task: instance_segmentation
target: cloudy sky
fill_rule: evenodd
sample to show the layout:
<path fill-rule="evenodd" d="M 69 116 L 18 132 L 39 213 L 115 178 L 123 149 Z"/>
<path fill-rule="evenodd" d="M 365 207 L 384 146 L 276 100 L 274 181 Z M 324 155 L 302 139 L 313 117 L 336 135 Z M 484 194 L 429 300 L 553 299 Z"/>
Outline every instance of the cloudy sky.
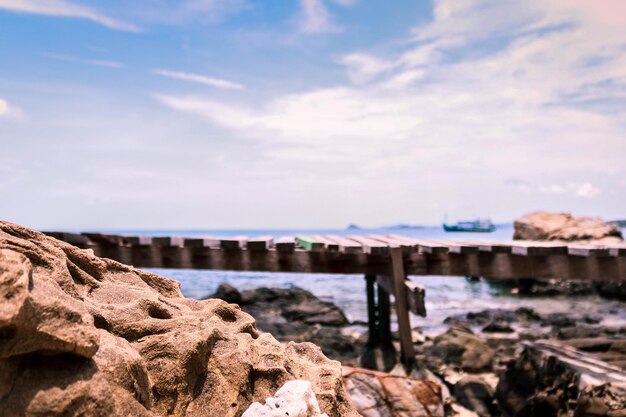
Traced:
<path fill-rule="evenodd" d="M 382 2 L 374 0 L 109 0 L 0 0 L 0 218 L 40 228 L 243 228 L 342 227 L 351 222 L 370 226 L 399 223 L 438 224 L 446 212 L 450 219 L 482 216 L 505 222 L 534 209 L 565 210 L 608 218 L 626 218 L 626 3 L 622 0 L 451 0 Z"/>

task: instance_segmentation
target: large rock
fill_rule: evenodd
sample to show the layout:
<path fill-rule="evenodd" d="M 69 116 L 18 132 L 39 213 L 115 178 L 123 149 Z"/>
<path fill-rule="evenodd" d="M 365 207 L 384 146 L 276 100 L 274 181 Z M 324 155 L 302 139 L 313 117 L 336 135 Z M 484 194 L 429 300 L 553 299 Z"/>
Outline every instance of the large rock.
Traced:
<path fill-rule="evenodd" d="M 622 241 L 622 236 L 621 231 L 616 225 L 607 223 L 598 218 L 582 217 L 575 217 L 568 213 L 559 213 L 539 211 L 527 214 L 513 223 L 515 229 L 513 239 L 526 240 L 554 240 L 569 241 L 592 240 L 600 240 L 604 239 Z"/>
<path fill-rule="evenodd" d="M 459 403 L 464 407 L 475 412 L 481 417 L 488 417 L 497 412 L 497 408 L 494 402 L 494 390 L 484 379 L 476 375 L 466 375 L 459 380 L 454 386 L 454 396 Z"/>
<path fill-rule="evenodd" d="M 437 367 L 437 362 L 444 364 L 457 366 L 467 372 L 477 372 L 490 371 L 493 366 L 495 351 L 489 347 L 486 341 L 479 336 L 472 333 L 470 329 L 461 325 L 456 325 L 434 339 L 432 346 L 425 346 L 426 360 L 430 362 L 432 367 Z"/>
<path fill-rule="evenodd" d="M 443 417 L 444 413 L 441 388 L 439 384 L 431 381 L 358 368 L 344 367 L 344 381 L 346 389 L 356 408 L 364 417 Z"/>
<path fill-rule="evenodd" d="M 231 417 L 241 415 L 253 401 L 263 401 L 288 381 L 298 379 L 310 381 L 322 411 L 333 417 L 358 415 L 349 400 L 343 386 L 340 364 L 325 357 L 315 345 L 307 343 L 282 345 L 270 335 L 258 333 L 253 318 L 231 303 L 213 299 L 200 301 L 183 298 L 177 282 L 106 259 L 97 258 L 89 250 L 82 250 L 39 233 L 10 223 L 0 222 L 0 382 L 0 417 L 19 416 L 176 416 Z"/>
<path fill-rule="evenodd" d="M 573 348 L 554 341 L 541 341 L 533 343 L 523 342 L 524 349 L 520 357 L 510 362 L 506 371 L 500 378 L 496 391 L 496 397 L 503 410 L 512 417 L 574 415 L 579 417 L 604 416 L 619 416 L 626 407 L 626 373 L 616 367 L 591 357 Z"/>

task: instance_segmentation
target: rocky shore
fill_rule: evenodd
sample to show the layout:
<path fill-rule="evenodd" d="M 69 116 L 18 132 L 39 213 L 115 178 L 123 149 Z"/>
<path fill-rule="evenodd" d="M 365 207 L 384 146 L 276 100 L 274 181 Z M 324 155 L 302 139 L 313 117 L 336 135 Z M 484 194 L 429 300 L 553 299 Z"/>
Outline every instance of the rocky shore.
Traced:
<path fill-rule="evenodd" d="M 418 366 L 411 376 L 433 381 L 442 387 L 446 415 L 478 416 L 624 416 L 626 410 L 626 327 L 602 326 L 602 315 L 553 313 L 541 315 L 529 307 L 512 310 L 485 310 L 447 318 L 448 331 L 433 337 L 425 336 L 416 328 L 413 335 Z M 309 292 L 299 288 L 262 288 L 240 292 L 228 285 L 222 285 L 212 297 L 240 303 L 242 309 L 255 317 L 260 330 L 270 332 L 283 342 L 294 340 L 316 342 L 328 357 L 341 361 L 344 367 L 358 366 L 360 354 L 365 346 L 367 335 L 361 323 L 350 323 L 338 307 L 331 303 L 321 301 Z M 405 415 L 396 413 L 386 414 L 383 400 L 375 412 L 371 406 L 366 414 L 358 401 L 354 403 L 364 416 Z M 354 399 L 364 394 L 351 388 L 355 384 L 347 382 L 348 391 Z M 368 393 L 374 399 L 376 393 Z M 574 367 L 575 360 L 581 362 Z"/>

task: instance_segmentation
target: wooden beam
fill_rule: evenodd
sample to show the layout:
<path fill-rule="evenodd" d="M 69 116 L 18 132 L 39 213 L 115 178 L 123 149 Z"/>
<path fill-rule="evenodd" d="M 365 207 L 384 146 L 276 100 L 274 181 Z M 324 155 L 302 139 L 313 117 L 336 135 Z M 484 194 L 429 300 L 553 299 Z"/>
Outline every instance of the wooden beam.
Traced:
<path fill-rule="evenodd" d="M 394 294 L 396 302 L 396 312 L 400 337 L 401 351 L 401 356 L 403 364 L 407 367 L 411 367 L 414 361 L 414 350 L 411 333 L 411 329 L 409 313 L 408 309 L 405 282 L 405 275 L 403 261 L 402 251 L 400 247 L 390 247 L 391 263 L 391 275 L 394 286 Z"/>
<path fill-rule="evenodd" d="M 416 315 L 424 317 L 426 316 L 425 303 L 425 289 L 418 284 L 415 283 L 409 279 L 404 281 L 407 304 L 410 312 Z M 376 276 L 378 285 L 385 289 L 388 293 L 393 294 L 395 293 L 393 283 L 391 277 L 384 275 Z"/>

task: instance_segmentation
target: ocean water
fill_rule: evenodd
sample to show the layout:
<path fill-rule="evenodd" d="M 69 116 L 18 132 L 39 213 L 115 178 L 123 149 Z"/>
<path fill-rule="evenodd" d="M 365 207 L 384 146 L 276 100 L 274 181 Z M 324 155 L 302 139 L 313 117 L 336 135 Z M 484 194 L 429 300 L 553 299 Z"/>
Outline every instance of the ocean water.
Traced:
<path fill-rule="evenodd" d="M 610 301 L 594 296 L 560 297 L 525 297 L 511 294 L 511 288 L 507 286 L 494 286 L 484 281 L 472 282 L 462 277 L 422 276 L 411 276 L 411 279 L 426 287 L 426 298 L 427 318 L 411 316 L 412 326 L 421 328 L 427 334 L 437 333 L 444 328 L 443 321 L 446 317 L 492 308 L 513 309 L 523 306 L 531 307 L 540 313 L 567 312 L 585 313 L 602 318 L 605 325 L 626 326 L 626 302 Z M 352 321 L 367 321 L 365 290 L 365 281 L 362 275 L 282 273 L 218 271 L 169 269 L 147 269 L 153 272 L 180 281 L 183 294 L 188 297 L 202 299 L 213 293 L 221 283 L 227 283 L 241 290 L 262 287 L 283 287 L 298 286 L 310 291 L 322 299 L 336 303 Z M 446 233 L 440 227 L 343 230 L 201 230 L 190 231 L 176 230 L 106 231 L 127 234 L 186 236 L 252 236 L 271 235 L 277 237 L 298 234 L 398 234 L 414 237 L 438 239 L 465 238 L 476 240 L 511 240 L 514 228 L 510 225 L 500 225 L 495 232 L 486 234 L 466 233 Z"/>

